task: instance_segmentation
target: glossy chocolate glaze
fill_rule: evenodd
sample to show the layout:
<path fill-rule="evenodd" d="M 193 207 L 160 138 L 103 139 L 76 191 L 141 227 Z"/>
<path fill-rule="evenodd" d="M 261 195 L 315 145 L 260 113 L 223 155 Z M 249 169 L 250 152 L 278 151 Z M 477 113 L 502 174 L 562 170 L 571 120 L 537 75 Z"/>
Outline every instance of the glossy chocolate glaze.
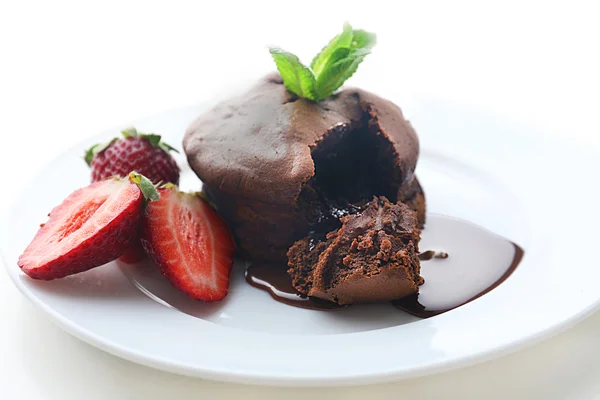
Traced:
<path fill-rule="evenodd" d="M 245 276 L 246 282 L 257 288 L 268 292 L 272 298 L 284 304 L 307 309 L 328 311 L 346 307 L 334 303 L 304 296 L 294 289 L 291 283 L 291 279 L 287 272 L 287 266 L 283 264 L 253 263 L 248 268 Z M 421 318 L 428 318 L 451 310 L 473 301 L 497 287 L 513 273 L 523 258 L 524 250 L 513 242 L 515 253 L 511 263 L 501 277 L 490 286 L 468 300 L 459 304 L 449 304 L 442 309 L 428 309 L 426 304 L 419 303 L 417 294 L 392 302 L 393 305 L 402 310 Z M 436 259 L 447 259 L 449 254 L 442 252 L 429 250 L 420 254 L 420 260 L 425 261 Z"/>

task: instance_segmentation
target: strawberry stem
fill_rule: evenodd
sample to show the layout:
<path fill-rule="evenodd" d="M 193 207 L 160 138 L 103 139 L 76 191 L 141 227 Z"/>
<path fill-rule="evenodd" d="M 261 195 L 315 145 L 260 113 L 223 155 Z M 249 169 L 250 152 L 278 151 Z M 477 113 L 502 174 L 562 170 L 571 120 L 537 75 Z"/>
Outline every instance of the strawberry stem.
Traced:
<path fill-rule="evenodd" d="M 132 172 L 129 174 L 129 178 L 133 183 L 137 184 L 140 189 L 146 200 L 151 201 L 156 201 L 160 199 L 160 195 L 157 189 L 149 179 L 142 175 L 136 172 Z"/>
<path fill-rule="evenodd" d="M 116 141 L 117 139 L 115 138 L 108 142 L 96 144 L 91 147 L 87 149 L 83 157 L 88 166 L 91 166 L 94 157 L 98 154 L 106 149 Z"/>
<path fill-rule="evenodd" d="M 135 127 L 130 127 L 120 131 L 124 139 L 131 137 L 136 138 L 142 138 L 148 141 L 152 146 L 160 149 L 167 153 L 173 151 L 179 154 L 179 151 L 170 145 L 162 141 L 160 135 L 152 133 L 148 134 L 138 132 Z M 86 150 L 83 157 L 88 166 L 91 166 L 94 157 L 105 150 L 120 138 L 114 138 L 108 142 L 96 144 Z"/>
<path fill-rule="evenodd" d="M 216 204 L 209 199 L 205 192 L 204 193 L 203 191 L 196 194 L 205 201 L 215 210 L 217 210 Z"/>
<path fill-rule="evenodd" d="M 138 135 L 137 129 L 134 127 L 130 127 L 121 131 L 121 133 L 125 138 L 130 137 L 137 137 Z"/>

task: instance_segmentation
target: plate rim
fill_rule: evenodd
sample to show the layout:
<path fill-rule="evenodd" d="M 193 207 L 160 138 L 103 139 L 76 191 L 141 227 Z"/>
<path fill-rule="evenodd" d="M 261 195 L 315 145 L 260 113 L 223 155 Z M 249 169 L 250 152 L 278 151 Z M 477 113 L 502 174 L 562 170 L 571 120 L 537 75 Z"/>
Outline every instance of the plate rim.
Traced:
<path fill-rule="evenodd" d="M 514 353 L 529 346 L 550 339 L 585 319 L 600 307 L 600 299 L 594 304 L 575 315 L 570 319 L 563 320 L 552 327 L 514 342 L 469 355 L 455 358 L 445 362 L 439 362 L 435 365 L 416 368 L 410 371 L 363 374 L 341 378 L 322 378 L 306 377 L 293 378 L 263 375 L 209 370 L 197 367 L 191 368 L 163 361 L 159 361 L 152 357 L 138 354 L 128 349 L 113 345 L 87 329 L 82 328 L 47 305 L 37 298 L 6 270 L 9 266 L 0 247 L 0 261 L 11 280 L 22 294 L 39 310 L 44 312 L 46 318 L 69 334 L 90 345 L 112 355 L 143 366 L 181 375 L 206 379 L 219 382 L 246 384 L 258 384 L 267 386 L 286 387 L 323 387 L 356 386 L 397 381 L 442 373 L 450 370 L 472 366 L 482 362 L 489 361 Z"/>

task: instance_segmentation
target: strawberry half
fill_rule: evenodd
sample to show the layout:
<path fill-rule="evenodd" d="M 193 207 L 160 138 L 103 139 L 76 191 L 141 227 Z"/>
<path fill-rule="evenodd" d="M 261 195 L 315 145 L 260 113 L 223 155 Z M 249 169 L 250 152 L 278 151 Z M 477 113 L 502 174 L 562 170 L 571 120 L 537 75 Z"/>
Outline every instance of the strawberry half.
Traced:
<path fill-rule="evenodd" d="M 160 200 L 150 203 L 146 209 L 142 223 L 141 242 L 148 255 L 160 268 L 162 273 L 174 287 L 193 298 L 206 301 L 217 301 L 223 299 L 227 293 L 235 245 L 227 226 L 208 203 L 197 194 L 189 194 L 178 191 L 174 186 L 159 189 Z"/>
<path fill-rule="evenodd" d="M 155 190 L 147 179 L 133 173 L 131 179 L 121 179 L 113 178 L 95 183 L 74 192 L 50 212 L 48 221 L 40 228 L 33 240 L 19 258 L 18 265 L 26 274 L 35 279 L 50 280 L 85 271 L 116 259 L 124 253 L 137 239 L 144 198 L 141 190 Z M 144 179 L 143 185 L 138 183 Z"/>
<path fill-rule="evenodd" d="M 138 240 L 130 246 L 127 250 L 123 255 L 118 258 L 118 260 L 126 264 L 136 264 L 146 259 L 146 255 L 145 251 Z"/>

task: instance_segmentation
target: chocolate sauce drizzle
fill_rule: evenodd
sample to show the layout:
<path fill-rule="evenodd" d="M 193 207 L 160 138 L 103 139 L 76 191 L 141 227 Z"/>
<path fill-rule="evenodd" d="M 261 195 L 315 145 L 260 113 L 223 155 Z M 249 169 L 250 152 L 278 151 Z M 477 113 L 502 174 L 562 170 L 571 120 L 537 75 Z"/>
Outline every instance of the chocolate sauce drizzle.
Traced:
<path fill-rule="evenodd" d="M 344 307 L 335 303 L 303 295 L 298 292 L 292 285 L 291 279 L 287 272 L 287 266 L 283 264 L 259 263 L 252 263 L 247 269 L 245 275 L 246 282 L 259 289 L 267 291 L 274 299 L 282 303 L 293 306 L 307 309 L 320 310 L 331 310 L 343 308 Z"/>
<path fill-rule="evenodd" d="M 246 270 L 245 278 L 246 282 L 257 288 L 268 292 L 273 299 L 288 305 L 306 309 L 330 311 L 347 307 L 330 302 L 302 295 L 292 286 L 291 279 L 287 272 L 286 264 L 252 263 Z M 454 309 L 472 301 L 491 291 L 505 281 L 514 271 L 522 260 L 524 253 L 523 249 L 516 244 L 511 242 L 515 249 L 515 253 L 512 261 L 502 276 L 490 286 L 468 300 L 459 304 L 451 304 L 442 309 L 429 309 L 419 302 L 418 293 L 392 302 L 394 306 L 417 317 L 424 318 L 432 317 Z M 429 250 L 419 254 L 420 261 L 425 261 L 436 259 L 446 259 L 449 255 L 444 252 Z"/>
<path fill-rule="evenodd" d="M 511 242 L 515 250 L 514 256 L 512 261 L 502 276 L 491 285 L 466 301 L 458 304 L 450 305 L 441 309 L 428 309 L 426 305 L 421 304 L 418 299 L 419 295 L 418 293 L 406 297 L 392 302 L 394 306 L 415 316 L 422 318 L 428 318 L 447 312 L 470 302 L 484 295 L 497 287 L 502 283 L 514 272 L 524 256 L 524 250 L 515 243 Z"/>
<path fill-rule="evenodd" d="M 448 253 L 442 251 L 428 250 L 427 251 L 420 253 L 418 257 L 422 261 L 426 261 L 430 260 L 434 258 L 439 259 L 446 259 L 449 257 Z"/>

